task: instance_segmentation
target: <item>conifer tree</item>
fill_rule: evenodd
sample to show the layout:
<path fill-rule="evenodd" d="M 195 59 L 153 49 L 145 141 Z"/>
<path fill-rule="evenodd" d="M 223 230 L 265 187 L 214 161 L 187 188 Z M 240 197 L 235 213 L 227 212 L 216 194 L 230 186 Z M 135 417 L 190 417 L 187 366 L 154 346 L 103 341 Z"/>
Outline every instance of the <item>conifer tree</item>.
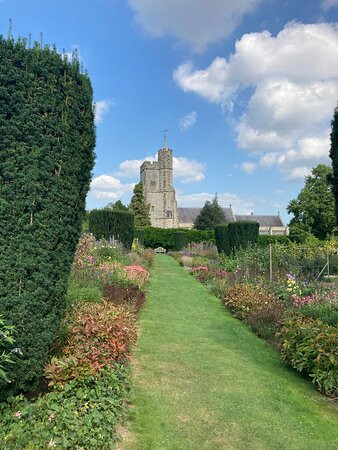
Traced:
<path fill-rule="evenodd" d="M 128 211 L 128 207 L 123 204 L 121 200 L 119 200 L 112 204 L 109 204 L 110 208 L 115 211 Z"/>
<path fill-rule="evenodd" d="M 150 208 L 150 205 L 146 205 L 143 190 L 143 184 L 144 183 L 140 182 L 134 186 L 133 195 L 130 202 L 129 207 L 130 211 L 134 213 L 135 219 L 135 226 L 150 226 L 151 224 L 149 212 Z"/>
<path fill-rule="evenodd" d="M 332 165 L 333 173 L 331 181 L 332 183 L 332 188 L 335 200 L 335 209 L 336 223 L 338 226 L 338 105 L 334 112 L 334 117 L 332 121 L 331 141 L 330 156 L 332 160 Z"/>
<path fill-rule="evenodd" d="M 215 195 L 212 201 L 206 201 L 198 216 L 196 218 L 194 224 L 195 229 L 203 230 L 207 230 L 214 229 L 216 226 L 226 222 L 225 215 L 223 210 L 219 204 L 218 201 L 217 195 Z"/>
<path fill-rule="evenodd" d="M 95 133 L 91 82 L 86 74 L 81 73 L 77 59 L 70 62 L 55 50 L 37 43 L 31 48 L 27 48 L 26 40 L 0 37 L 0 243 L 0 313 L 8 324 L 15 326 L 15 346 L 21 350 L 13 354 L 10 375 L 11 385 L 0 386 L 0 397 L 4 396 L 9 387 L 16 391 L 34 389 L 41 377 L 42 372 L 66 307 L 66 292 L 69 273 L 85 213 L 85 199 L 89 187 L 94 160 Z"/>

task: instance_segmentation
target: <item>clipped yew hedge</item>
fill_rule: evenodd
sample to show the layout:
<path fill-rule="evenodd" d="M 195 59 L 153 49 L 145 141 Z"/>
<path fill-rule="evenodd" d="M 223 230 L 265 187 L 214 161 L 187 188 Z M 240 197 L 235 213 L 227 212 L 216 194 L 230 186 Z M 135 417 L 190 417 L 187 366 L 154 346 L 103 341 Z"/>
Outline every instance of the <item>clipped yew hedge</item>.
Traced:
<path fill-rule="evenodd" d="M 249 244 L 254 244 L 258 243 L 259 233 L 259 224 L 255 222 L 246 222 L 234 222 L 227 224 L 220 225 L 215 227 L 215 233 L 216 245 L 220 253 L 224 253 L 228 255 L 240 248 L 246 248 Z"/>
<path fill-rule="evenodd" d="M 89 231 L 98 239 L 104 238 L 105 239 L 114 238 L 120 241 L 126 248 L 130 249 L 134 238 L 134 215 L 127 211 L 107 209 L 95 209 L 90 211 L 89 216 Z"/>
<path fill-rule="evenodd" d="M 215 243 L 215 236 L 213 230 L 202 230 L 188 229 L 176 228 L 168 229 L 153 227 L 141 227 L 136 229 L 136 237 L 138 237 L 141 231 L 144 239 L 144 246 L 147 248 L 156 248 L 161 246 L 169 250 L 174 250 L 176 246 L 175 233 L 185 233 L 186 239 L 186 243 L 194 242 L 197 243 L 202 242 L 206 242 Z"/>
<path fill-rule="evenodd" d="M 176 232 L 174 235 L 175 243 L 175 249 L 179 251 L 185 248 L 187 244 L 187 236 L 185 232 L 181 231 L 180 232 Z"/>
<path fill-rule="evenodd" d="M 285 235 L 260 235 L 258 236 L 258 240 L 257 242 L 260 247 L 267 247 L 271 244 L 273 245 L 278 243 L 279 244 L 287 245 L 291 243 L 291 240 L 289 236 Z"/>
<path fill-rule="evenodd" d="M 89 188 L 94 160 L 95 135 L 92 88 L 88 76 L 81 72 L 78 60 L 70 62 L 54 49 L 36 44 L 29 48 L 24 40 L 5 39 L 0 36 L 0 249 L 0 314 L 7 324 L 15 327 L 15 348 L 10 355 L 13 362 L 10 367 L 9 377 L 12 383 L 0 383 L 0 397 L 4 398 L 10 390 L 18 392 L 34 389 L 39 382 L 66 306 L 66 293 L 69 273 L 85 214 L 85 199 Z M 0 354 L 7 349 L 0 348 Z"/>

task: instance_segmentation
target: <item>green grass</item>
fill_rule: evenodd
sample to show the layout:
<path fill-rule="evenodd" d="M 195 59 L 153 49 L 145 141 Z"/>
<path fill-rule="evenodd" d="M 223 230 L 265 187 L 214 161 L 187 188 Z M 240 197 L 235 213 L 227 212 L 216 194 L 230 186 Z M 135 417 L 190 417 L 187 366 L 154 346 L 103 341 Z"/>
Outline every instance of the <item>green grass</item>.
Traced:
<path fill-rule="evenodd" d="M 172 450 L 227 449 L 281 449 L 290 450 L 333 449 L 338 447 L 337 410 L 332 402 L 318 393 L 309 381 L 296 372 L 282 365 L 276 352 L 263 341 L 259 339 L 243 324 L 230 316 L 218 300 L 168 256 L 158 254 L 152 276 L 148 302 L 140 317 L 140 335 L 133 359 L 134 386 L 132 414 L 122 446 L 126 450 L 135 449 Z"/>

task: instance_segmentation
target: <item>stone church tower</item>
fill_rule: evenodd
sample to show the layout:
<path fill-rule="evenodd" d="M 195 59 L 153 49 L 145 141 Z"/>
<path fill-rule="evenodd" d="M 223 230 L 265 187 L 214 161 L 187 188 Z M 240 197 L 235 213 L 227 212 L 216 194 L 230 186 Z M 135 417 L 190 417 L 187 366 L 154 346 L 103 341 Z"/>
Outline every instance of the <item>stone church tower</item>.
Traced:
<path fill-rule="evenodd" d="M 153 162 L 147 161 L 143 162 L 140 168 L 140 177 L 143 184 L 145 202 L 150 205 L 150 213 L 151 225 L 155 227 L 168 228 L 177 228 L 179 224 L 175 191 L 173 187 L 173 164 L 172 149 L 164 148 L 158 151 L 158 161 Z"/>

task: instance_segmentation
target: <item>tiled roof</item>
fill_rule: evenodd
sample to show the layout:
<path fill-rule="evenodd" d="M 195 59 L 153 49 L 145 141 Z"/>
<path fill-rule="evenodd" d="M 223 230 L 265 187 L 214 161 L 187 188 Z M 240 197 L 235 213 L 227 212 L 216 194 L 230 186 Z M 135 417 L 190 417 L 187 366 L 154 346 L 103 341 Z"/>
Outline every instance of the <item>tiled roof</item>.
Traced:
<path fill-rule="evenodd" d="M 202 208 L 178 208 L 178 213 L 179 223 L 193 223 L 200 212 Z M 225 216 L 227 222 L 233 222 L 235 221 L 235 217 L 231 207 L 227 207 L 229 208 L 223 208 L 223 209 Z"/>
<path fill-rule="evenodd" d="M 284 225 L 279 215 L 235 215 L 236 221 L 243 221 L 258 222 L 261 227 L 284 227 Z"/>

